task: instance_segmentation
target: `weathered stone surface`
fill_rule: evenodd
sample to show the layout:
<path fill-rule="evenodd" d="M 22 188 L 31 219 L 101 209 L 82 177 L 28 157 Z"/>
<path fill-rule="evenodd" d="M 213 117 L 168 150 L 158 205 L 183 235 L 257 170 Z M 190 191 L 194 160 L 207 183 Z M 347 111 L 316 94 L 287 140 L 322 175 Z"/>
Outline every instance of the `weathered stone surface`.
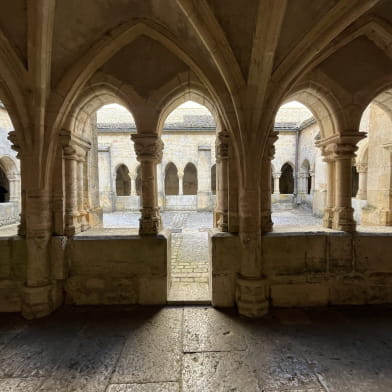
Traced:
<path fill-rule="evenodd" d="M 184 364 L 182 372 L 182 389 L 191 392 L 197 392 L 202 391 L 211 392 L 220 390 L 225 391 L 240 391 L 259 392 L 263 391 L 259 387 L 253 370 L 248 361 L 246 353 L 238 352 L 222 352 L 220 353 L 210 352 L 203 353 L 187 354 L 184 357 Z"/>
<path fill-rule="evenodd" d="M 115 384 L 109 385 L 107 392 L 180 392 L 179 384 L 174 382 L 169 382 L 167 383 L 155 383 L 133 384 Z"/>
<path fill-rule="evenodd" d="M 184 333 L 183 350 L 185 353 L 204 352 L 233 351 L 245 351 L 247 348 L 244 336 L 242 335 L 240 326 L 234 318 L 229 314 L 217 311 L 210 307 L 193 307 L 184 309 Z"/>
<path fill-rule="evenodd" d="M 166 308 L 142 315 L 134 319 L 135 323 L 128 337 L 111 379 L 112 383 L 126 383 L 159 382 L 178 381 L 180 376 L 181 346 L 180 334 L 182 326 L 182 309 L 170 308 Z"/>

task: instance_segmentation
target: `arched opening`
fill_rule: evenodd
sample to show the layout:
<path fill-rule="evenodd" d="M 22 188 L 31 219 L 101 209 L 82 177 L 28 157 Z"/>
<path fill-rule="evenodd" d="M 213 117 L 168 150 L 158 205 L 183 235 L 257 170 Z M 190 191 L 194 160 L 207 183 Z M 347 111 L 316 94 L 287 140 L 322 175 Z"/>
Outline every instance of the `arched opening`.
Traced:
<path fill-rule="evenodd" d="M 290 164 L 286 163 L 282 166 L 281 171 L 281 175 L 279 181 L 279 185 L 280 193 L 283 194 L 293 194 L 294 192 L 294 181 L 293 168 Z"/>
<path fill-rule="evenodd" d="M 131 194 L 131 179 L 129 175 L 129 171 L 126 165 L 122 164 L 117 168 L 116 175 L 116 195 L 119 196 L 130 196 Z"/>
<path fill-rule="evenodd" d="M 165 177 L 164 181 L 165 187 L 165 194 L 168 195 L 178 195 L 179 193 L 179 181 L 177 168 L 174 163 L 170 162 L 171 163 L 168 163 L 165 169 Z"/>
<path fill-rule="evenodd" d="M 322 224 L 321 218 L 324 213 L 326 199 L 327 177 L 326 166 L 322 154 L 322 150 L 315 144 L 326 135 L 332 135 L 335 129 L 335 120 L 330 115 L 330 110 L 321 97 L 313 91 L 303 91 L 294 95 L 296 101 L 289 101 L 281 106 L 275 117 L 274 131 L 278 133 L 279 138 L 275 143 L 275 154 L 272 164 L 276 171 L 273 172 L 272 197 L 272 219 L 275 226 L 282 225 L 288 226 L 301 224 L 311 226 Z"/>
<path fill-rule="evenodd" d="M 392 226 L 392 199 L 390 196 L 392 189 L 392 89 L 383 92 L 375 97 L 363 112 L 360 124 L 360 131 L 365 133 L 366 137 L 358 142 L 357 156 L 352 169 L 352 186 L 353 190 L 352 195 L 352 204 L 356 221 L 365 226 Z"/>
<path fill-rule="evenodd" d="M 21 189 L 20 164 L 17 158 L 17 154 L 12 148 L 11 142 L 8 138 L 10 132 L 13 131 L 13 125 L 5 107 L 0 100 L 0 225 L 6 236 L 16 234 L 18 230 L 16 223 L 19 223 L 21 210 Z M 19 228 L 23 231 L 22 227 Z"/>
<path fill-rule="evenodd" d="M 164 178 L 161 182 L 161 191 L 164 195 L 162 214 L 163 222 L 172 230 L 172 262 L 169 270 L 171 286 L 168 295 L 168 301 L 210 300 L 208 280 L 209 276 L 208 229 L 212 227 L 212 211 L 214 207 L 217 182 L 217 169 L 215 163 L 215 145 L 217 125 L 213 115 L 201 102 L 188 101 L 184 102 L 183 97 L 172 103 L 162 111 L 167 117 L 161 118 L 161 137 L 164 144 L 163 157 L 163 162 L 169 162 L 162 172 Z M 196 280 L 192 273 L 192 269 L 200 271 Z M 186 262 L 190 268 L 183 268 Z"/>
<path fill-rule="evenodd" d="M 213 195 L 216 195 L 216 164 L 214 164 L 211 168 L 211 191 Z"/>
<path fill-rule="evenodd" d="M 192 163 L 188 163 L 185 167 L 184 171 L 183 182 L 183 194 L 186 195 L 196 195 L 198 190 L 197 170 L 194 164 Z"/>
<path fill-rule="evenodd" d="M 2 167 L 0 165 L 0 203 L 8 203 L 9 201 L 9 182 L 7 177 Z"/>
<path fill-rule="evenodd" d="M 58 166 L 63 166 L 64 173 L 64 217 L 62 222 L 62 215 L 58 213 L 56 227 L 64 227 L 64 233 L 69 236 L 93 228 L 99 229 L 112 228 L 138 228 L 140 213 L 139 198 L 135 195 L 134 175 L 137 162 L 133 143 L 130 136 L 136 132 L 135 122 L 124 101 L 107 87 L 89 87 L 76 103 L 61 135 L 64 137 L 63 148 L 64 159 L 60 154 L 58 160 Z M 55 188 L 61 188 L 61 184 L 55 184 Z M 91 90 L 95 90 L 95 94 L 91 95 Z"/>

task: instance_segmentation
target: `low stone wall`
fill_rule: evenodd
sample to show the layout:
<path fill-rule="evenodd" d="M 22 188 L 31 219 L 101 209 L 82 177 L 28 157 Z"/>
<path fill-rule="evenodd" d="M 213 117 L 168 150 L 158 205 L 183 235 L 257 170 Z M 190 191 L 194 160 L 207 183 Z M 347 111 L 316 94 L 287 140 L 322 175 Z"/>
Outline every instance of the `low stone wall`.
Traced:
<path fill-rule="evenodd" d="M 117 211 L 138 211 L 140 208 L 140 197 L 138 196 L 115 196 L 115 206 L 114 210 Z"/>
<path fill-rule="evenodd" d="M 0 203 L 0 226 L 7 225 L 15 223 L 19 221 L 19 203 L 15 202 L 10 202 L 6 203 Z"/>
<path fill-rule="evenodd" d="M 52 257 L 52 276 L 53 282 L 58 289 L 64 288 L 65 302 L 80 305 L 117 304 L 165 304 L 167 300 L 168 275 L 168 261 L 170 261 L 170 231 L 164 231 L 158 236 L 144 237 L 125 235 L 91 235 L 88 231 L 69 239 L 65 237 L 52 237 L 52 244 L 50 252 Z M 17 236 L 10 237 L 0 237 L 0 312 L 21 312 L 22 289 L 26 276 L 27 252 L 25 239 Z"/>
<path fill-rule="evenodd" d="M 272 206 L 274 210 L 289 210 L 294 208 L 295 195 L 291 194 L 272 194 L 271 199 Z"/>
<path fill-rule="evenodd" d="M 21 310 L 21 292 L 26 274 L 26 262 L 27 256 L 25 239 L 15 236 L 8 238 L 0 238 L 0 312 L 17 312 Z"/>
<path fill-rule="evenodd" d="M 308 233 L 270 233 L 262 237 L 262 251 L 266 274 L 270 283 L 269 297 L 272 306 L 282 307 L 320 306 L 346 304 L 369 304 L 392 303 L 392 234 L 359 233 L 351 234 L 336 232 L 310 232 Z M 213 305 L 226 307 L 235 306 L 235 283 L 241 257 L 241 247 L 238 235 L 210 231 L 210 269 L 213 283 L 211 289 Z"/>
<path fill-rule="evenodd" d="M 147 237 L 132 236 L 100 235 L 94 236 L 81 233 L 70 240 L 67 248 L 69 268 L 69 276 L 65 284 L 66 302 L 80 305 L 105 304 L 165 304 L 167 300 L 167 293 L 168 259 L 170 262 L 170 234 L 167 230 L 156 236 Z"/>
<path fill-rule="evenodd" d="M 174 196 L 166 196 L 165 199 L 165 203 L 164 210 L 169 210 L 167 211 L 174 210 L 185 211 L 196 210 L 197 208 L 197 196 L 195 195 L 176 195 Z"/>

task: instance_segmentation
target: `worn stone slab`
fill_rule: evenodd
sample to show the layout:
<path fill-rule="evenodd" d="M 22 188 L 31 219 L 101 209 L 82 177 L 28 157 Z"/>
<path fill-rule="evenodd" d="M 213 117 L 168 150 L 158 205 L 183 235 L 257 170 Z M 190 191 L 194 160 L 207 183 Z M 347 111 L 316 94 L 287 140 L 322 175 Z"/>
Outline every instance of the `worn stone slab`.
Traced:
<path fill-rule="evenodd" d="M 120 338 L 108 337 L 103 334 L 99 336 L 87 338 L 82 336 L 78 337 L 70 349 L 58 364 L 53 373 L 54 375 L 46 380 L 38 391 L 43 392 L 67 391 L 104 392 L 124 344 L 124 338 Z"/>
<path fill-rule="evenodd" d="M 135 323 L 129 335 L 111 380 L 112 383 L 127 383 L 160 382 L 177 381 L 180 375 L 181 359 L 182 354 L 181 349 L 181 338 L 182 316 L 183 310 L 176 308 L 164 308 L 153 314 L 143 314 L 136 318 Z"/>
<path fill-rule="evenodd" d="M 233 391 L 262 392 L 258 385 L 256 378 L 252 369 L 247 360 L 247 354 L 243 352 L 230 352 L 212 353 L 203 353 L 185 354 L 182 374 L 182 390 L 189 392 L 202 392 Z"/>
<path fill-rule="evenodd" d="M 209 284 L 200 282 L 180 282 L 174 281 L 171 285 L 168 296 L 168 303 L 175 304 L 192 303 L 190 302 L 208 304 L 212 301 L 209 292 Z"/>
<path fill-rule="evenodd" d="M 0 378 L 23 377 L 44 377 L 50 375 L 53 369 L 72 343 L 81 327 L 85 317 L 81 315 L 80 319 L 68 318 L 66 313 L 61 313 L 52 316 L 46 319 L 37 320 L 31 325 L 19 334 L 1 350 L 0 361 Z"/>
<path fill-rule="evenodd" d="M 187 353 L 192 352 L 221 351 L 244 351 L 247 347 L 245 339 L 237 322 L 234 316 L 230 316 L 213 308 L 197 307 L 189 308 L 184 308 L 183 352 Z"/>
<path fill-rule="evenodd" d="M 42 383 L 45 380 L 41 378 L 8 378 L 4 379 L 0 379 L 0 392 L 33 392 L 37 391 L 37 389 Z"/>
<path fill-rule="evenodd" d="M 282 327 L 273 324 L 267 327 L 260 325 L 256 325 L 252 326 L 250 333 L 246 336 L 249 349 L 249 360 L 255 370 L 255 374 L 264 391 L 285 391 L 314 389 L 318 390 L 321 386 L 317 376 L 314 371 L 309 365 L 306 359 L 302 354 L 300 348 L 291 339 L 287 338 L 287 332 L 286 327 Z M 287 327 L 295 333 L 295 326 Z"/>
<path fill-rule="evenodd" d="M 180 392 L 179 384 L 175 382 L 168 382 L 166 383 L 154 383 L 132 384 L 112 384 L 108 387 L 107 392 Z"/>

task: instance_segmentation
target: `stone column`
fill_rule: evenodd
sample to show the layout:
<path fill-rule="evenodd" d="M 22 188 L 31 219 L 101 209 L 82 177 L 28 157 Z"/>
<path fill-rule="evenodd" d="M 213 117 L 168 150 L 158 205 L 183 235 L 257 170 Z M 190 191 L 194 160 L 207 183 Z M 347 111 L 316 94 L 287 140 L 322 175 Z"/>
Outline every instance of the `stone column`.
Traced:
<path fill-rule="evenodd" d="M 210 210 L 211 206 L 211 145 L 198 145 L 198 164 L 197 171 L 198 181 L 197 204 L 197 210 Z"/>
<path fill-rule="evenodd" d="M 278 136 L 274 134 L 270 134 L 264 152 L 262 161 L 261 174 L 261 232 L 272 232 L 273 223 L 271 217 L 271 175 L 271 161 L 273 160 L 275 153 L 275 148 L 274 144 L 278 138 Z"/>
<path fill-rule="evenodd" d="M 311 194 L 313 194 L 315 190 L 315 171 L 313 170 L 312 169 L 309 173 L 309 174 L 311 177 Z"/>
<path fill-rule="evenodd" d="M 218 229 L 223 232 L 228 232 L 228 170 L 229 148 L 230 137 L 228 131 L 222 131 L 218 133 L 216 141 L 216 147 L 217 191 L 216 221 Z"/>
<path fill-rule="evenodd" d="M 235 151 L 231 143 L 229 147 L 228 174 L 228 210 L 228 231 L 231 233 L 239 233 L 239 202 L 238 198 L 239 190 L 239 181 L 238 170 Z"/>
<path fill-rule="evenodd" d="M 335 202 L 335 162 L 330 155 L 324 157 L 324 161 L 327 165 L 327 192 L 326 205 L 324 211 L 323 222 L 323 226 L 327 228 L 332 228 Z"/>
<path fill-rule="evenodd" d="M 179 184 L 179 193 L 177 194 L 182 195 L 183 195 L 183 181 L 184 173 L 181 171 L 179 171 L 177 172 Z"/>
<path fill-rule="evenodd" d="M 367 198 L 367 179 L 368 165 L 366 164 L 358 164 L 356 167 L 359 174 L 359 178 L 358 191 L 356 197 L 357 199 L 362 200 L 366 200 Z"/>
<path fill-rule="evenodd" d="M 260 193 L 257 187 L 257 179 L 250 173 L 248 174 L 254 178 L 247 181 L 256 188 L 249 188 L 244 185 L 240 186 L 239 211 L 240 219 L 241 264 L 240 271 L 237 279 L 236 296 L 236 303 L 240 314 L 252 318 L 257 318 L 267 314 L 269 305 L 267 297 L 268 289 L 268 283 L 263 273 L 261 250 L 260 204 Z"/>
<path fill-rule="evenodd" d="M 274 192 L 273 192 L 275 195 L 279 195 L 280 193 L 280 186 L 279 182 L 281 174 L 281 172 L 275 172 L 271 175 L 273 175 L 274 181 Z"/>
<path fill-rule="evenodd" d="M 52 217 L 51 204 L 51 199 L 48 191 L 40 190 L 26 189 L 26 238 L 27 252 L 26 281 L 23 289 L 22 306 L 22 315 L 28 319 L 42 317 L 48 315 L 55 308 L 50 274 L 49 259 L 49 249 L 51 234 L 51 221 Z"/>
<path fill-rule="evenodd" d="M 88 229 L 87 212 L 85 204 L 85 190 L 84 183 L 85 179 L 84 176 L 85 156 L 85 152 L 81 152 L 78 156 L 77 163 L 77 203 L 79 215 L 79 223 L 82 232 Z"/>
<path fill-rule="evenodd" d="M 157 164 L 161 162 L 162 156 L 163 143 L 157 134 L 132 134 L 131 137 L 134 143 L 136 155 L 138 160 L 141 164 L 142 190 L 141 198 L 142 200 L 142 205 L 139 232 L 140 235 L 156 235 L 160 231 L 161 225 L 161 221 L 157 199 Z"/>
<path fill-rule="evenodd" d="M 332 224 L 333 229 L 351 232 L 356 230 L 356 224 L 353 217 L 353 213 L 354 211 L 351 204 L 352 192 L 352 159 L 355 157 L 356 145 L 348 144 L 334 144 L 332 149 L 335 162 L 335 203 L 334 214 Z"/>
<path fill-rule="evenodd" d="M 131 177 L 131 196 L 137 196 L 136 191 L 136 179 L 135 174 L 133 174 L 129 177 Z"/>
<path fill-rule="evenodd" d="M 77 177 L 78 179 L 77 170 L 77 157 L 75 148 L 71 146 L 65 146 L 64 149 L 65 171 L 65 187 L 66 191 L 65 210 L 65 234 L 68 236 L 72 236 L 80 231 L 80 225 L 78 221 L 79 214 L 78 209 L 78 202 L 77 183 L 78 185 Z"/>
<path fill-rule="evenodd" d="M 378 214 L 379 215 L 378 220 L 380 225 L 391 226 L 392 224 L 392 143 L 388 143 L 382 145 L 387 155 L 387 159 L 385 165 L 387 170 L 384 181 L 384 185 L 380 195 L 380 200 L 381 208 Z"/>
<path fill-rule="evenodd" d="M 158 206 L 159 206 L 161 210 L 164 206 L 164 186 L 163 179 L 164 177 L 162 171 L 162 166 L 160 162 L 157 166 L 157 176 L 158 196 Z"/>

